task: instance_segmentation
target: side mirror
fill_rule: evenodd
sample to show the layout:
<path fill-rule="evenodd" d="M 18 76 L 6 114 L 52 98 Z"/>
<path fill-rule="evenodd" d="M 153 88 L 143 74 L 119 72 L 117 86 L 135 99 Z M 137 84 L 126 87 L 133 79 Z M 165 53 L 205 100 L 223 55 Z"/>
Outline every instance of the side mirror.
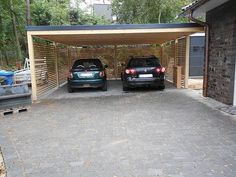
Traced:
<path fill-rule="evenodd" d="M 104 68 L 108 68 L 108 65 L 106 64 L 105 63 Z"/>

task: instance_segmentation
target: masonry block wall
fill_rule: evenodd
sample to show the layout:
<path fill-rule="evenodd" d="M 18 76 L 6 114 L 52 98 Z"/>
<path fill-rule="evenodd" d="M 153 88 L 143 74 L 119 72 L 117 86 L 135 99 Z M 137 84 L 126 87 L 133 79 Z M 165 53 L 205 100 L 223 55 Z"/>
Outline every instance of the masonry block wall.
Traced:
<path fill-rule="evenodd" d="M 236 0 L 231 0 L 230 1 L 208 12 L 207 15 L 206 20 L 209 25 L 210 29 L 209 54 L 208 81 L 208 96 L 226 104 L 232 105 L 233 103 L 234 75 L 236 55 Z"/>

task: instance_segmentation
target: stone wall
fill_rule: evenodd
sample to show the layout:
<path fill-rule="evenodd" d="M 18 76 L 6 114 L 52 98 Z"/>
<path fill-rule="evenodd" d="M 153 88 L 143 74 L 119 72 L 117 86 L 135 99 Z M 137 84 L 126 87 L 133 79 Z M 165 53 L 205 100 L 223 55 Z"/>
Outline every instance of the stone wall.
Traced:
<path fill-rule="evenodd" d="M 230 0 L 230 1 L 208 12 L 206 20 L 209 25 L 210 29 L 209 54 L 208 80 L 208 96 L 215 99 L 219 101 L 230 105 L 233 104 L 234 75 L 235 62 L 236 58 L 236 0 Z"/>

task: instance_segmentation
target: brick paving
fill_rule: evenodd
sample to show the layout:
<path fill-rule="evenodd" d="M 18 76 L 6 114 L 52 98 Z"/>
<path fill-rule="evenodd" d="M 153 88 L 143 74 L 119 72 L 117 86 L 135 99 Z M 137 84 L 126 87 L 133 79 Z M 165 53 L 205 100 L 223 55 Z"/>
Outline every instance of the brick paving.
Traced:
<path fill-rule="evenodd" d="M 31 112 L 0 118 L 0 143 L 5 159 L 9 177 L 153 177 L 157 176 L 164 177 L 236 177 L 236 122 L 233 118 L 209 107 L 188 95 L 185 90 L 167 89 L 163 91 L 144 90 L 125 93 L 112 95 L 99 96 L 101 92 L 97 92 L 97 96 L 85 97 L 80 97 L 81 93 L 76 93 L 72 96 L 61 99 L 49 99 L 33 106 Z"/>

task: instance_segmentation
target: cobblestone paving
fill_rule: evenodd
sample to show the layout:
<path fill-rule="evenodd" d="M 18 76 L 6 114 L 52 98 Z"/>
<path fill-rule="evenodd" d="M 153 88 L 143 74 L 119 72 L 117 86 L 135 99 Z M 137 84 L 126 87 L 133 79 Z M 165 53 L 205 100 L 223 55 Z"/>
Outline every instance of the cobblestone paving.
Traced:
<path fill-rule="evenodd" d="M 136 91 L 131 94 L 112 95 L 103 97 L 76 98 L 49 100 L 33 105 L 31 112 L 18 114 L 0 119 L 0 141 L 8 172 L 8 177 L 153 177 L 157 176 L 164 177 L 236 177 L 236 121 L 230 117 L 201 103 L 185 94 L 184 90 L 167 89 L 163 92 L 159 91 Z"/>

